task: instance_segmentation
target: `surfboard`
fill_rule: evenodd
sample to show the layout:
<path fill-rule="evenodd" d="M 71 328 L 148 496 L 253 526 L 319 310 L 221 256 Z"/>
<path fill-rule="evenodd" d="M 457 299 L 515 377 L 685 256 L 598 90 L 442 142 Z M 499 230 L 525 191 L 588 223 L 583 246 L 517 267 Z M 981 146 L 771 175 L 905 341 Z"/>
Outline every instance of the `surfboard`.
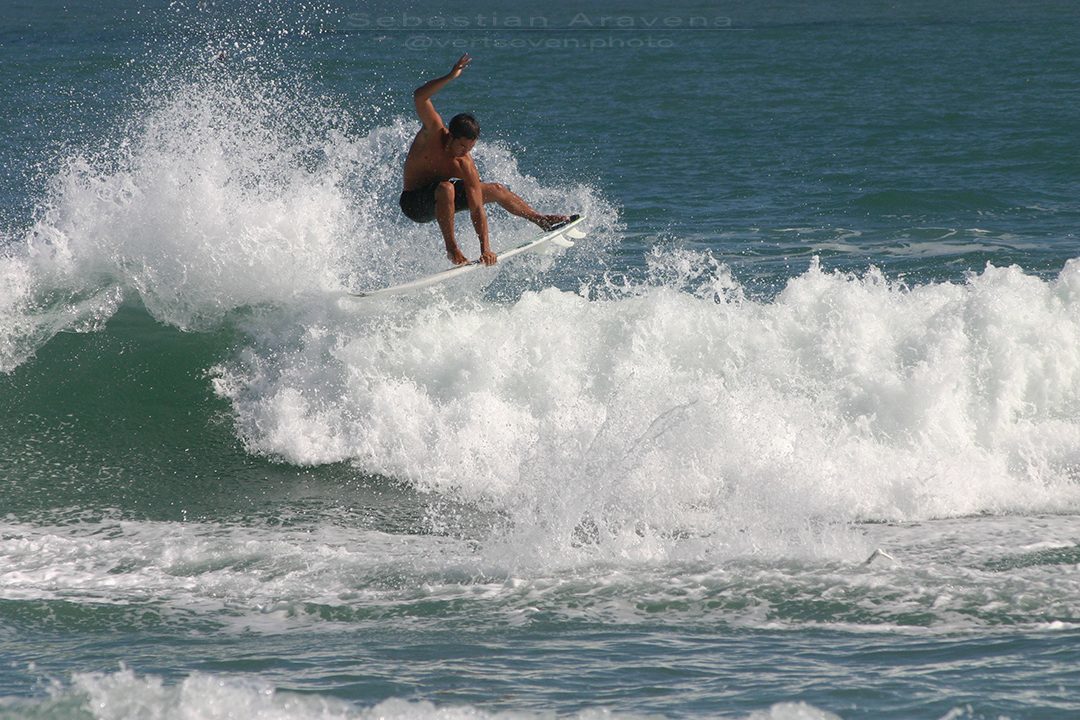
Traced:
<path fill-rule="evenodd" d="M 499 264 L 522 253 L 547 251 L 557 248 L 566 248 L 574 246 L 574 241 L 585 237 L 585 233 L 577 227 L 586 217 L 574 214 L 570 219 L 532 239 L 508 250 L 501 252 L 498 256 Z M 349 292 L 348 296 L 358 298 L 367 298 L 408 293 L 425 288 L 459 277 L 464 274 L 485 267 L 479 259 L 466 264 L 457 266 L 408 282 L 384 288 L 367 291 Z"/>

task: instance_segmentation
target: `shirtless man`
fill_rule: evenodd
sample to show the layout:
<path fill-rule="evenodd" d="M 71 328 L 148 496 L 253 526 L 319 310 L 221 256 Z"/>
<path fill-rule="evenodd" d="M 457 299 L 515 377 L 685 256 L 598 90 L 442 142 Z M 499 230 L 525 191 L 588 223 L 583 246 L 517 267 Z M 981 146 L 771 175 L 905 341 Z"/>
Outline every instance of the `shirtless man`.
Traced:
<path fill-rule="evenodd" d="M 412 142 L 404 165 L 404 188 L 399 201 L 402 212 L 413 221 L 423 224 L 437 218 L 444 240 L 447 256 L 456 266 L 469 262 L 454 239 L 454 214 L 467 208 L 480 241 L 481 259 L 485 265 L 494 265 L 498 257 L 490 249 L 484 204 L 495 202 L 512 214 L 530 220 L 546 231 L 570 218 L 562 215 L 541 215 L 503 185 L 482 182 L 470 153 L 479 135 L 479 127 L 474 117 L 463 113 L 452 118 L 447 128 L 433 106 L 431 98 L 448 83 L 459 76 L 472 60 L 466 53 L 455 64 L 448 74 L 430 81 L 415 90 L 413 95 L 415 107 L 423 125 Z"/>

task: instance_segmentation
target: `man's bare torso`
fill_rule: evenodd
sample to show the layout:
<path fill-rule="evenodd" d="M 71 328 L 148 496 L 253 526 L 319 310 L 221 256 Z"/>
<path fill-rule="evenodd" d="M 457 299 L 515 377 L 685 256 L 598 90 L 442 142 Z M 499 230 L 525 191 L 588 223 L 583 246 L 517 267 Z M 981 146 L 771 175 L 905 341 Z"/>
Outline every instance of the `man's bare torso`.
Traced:
<path fill-rule="evenodd" d="M 408 191 L 413 190 L 454 177 L 463 177 L 464 163 L 469 161 L 467 157 L 454 157 L 448 150 L 449 131 L 442 127 L 437 133 L 423 127 L 417 134 L 410 146 L 404 166 L 404 189 Z"/>

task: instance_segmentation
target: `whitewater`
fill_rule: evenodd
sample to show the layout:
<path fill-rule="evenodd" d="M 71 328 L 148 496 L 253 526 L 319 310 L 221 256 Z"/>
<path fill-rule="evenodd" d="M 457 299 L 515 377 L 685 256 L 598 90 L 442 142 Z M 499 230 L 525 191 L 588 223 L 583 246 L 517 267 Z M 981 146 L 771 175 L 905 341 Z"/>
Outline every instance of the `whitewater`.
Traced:
<path fill-rule="evenodd" d="M 211 372 L 214 389 L 233 404 L 237 432 L 251 450 L 303 466 L 352 461 L 357 467 L 435 491 L 522 508 L 545 502 L 612 517 L 615 527 L 716 534 L 752 508 L 793 528 L 815 520 L 911 520 L 1001 511 L 1052 511 L 1075 501 L 1080 401 L 1080 264 L 1070 260 L 1055 279 L 1039 279 L 1016 267 L 987 267 L 958 283 L 907 284 L 871 267 L 861 274 L 827 271 L 817 260 L 770 297 L 755 297 L 711 253 L 659 246 L 638 273 L 614 272 L 601 261 L 577 277 L 577 288 L 543 287 L 546 276 L 562 281 L 603 254 L 621 225 L 617 211 L 587 186 L 547 188 L 519 173 L 505 148 L 485 148 L 479 159 L 492 177 L 550 203 L 589 213 L 590 247 L 547 268 L 524 262 L 446 290 L 397 301 L 341 300 L 340 291 L 361 284 L 386 284 L 442 266 L 429 229 L 411 227 L 375 198 L 393 188 L 409 128 L 404 119 L 351 140 L 337 132 L 298 141 L 265 97 L 239 105 L 231 87 L 209 93 L 198 85 L 169 98 L 111 158 L 74 158 L 54 180 L 39 220 L 4 253 L 4 368 L 11 372 L 57 331 L 99 329 L 126 298 L 139 302 L 155 319 L 186 331 L 232 322 L 249 338 L 247 346 Z M 504 246 L 529 230 L 501 216 L 492 225 Z M 305 168 L 302 157 L 318 151 L 321 162 Z M 367 196 L 348 196 L 354 185 L 367 189 Z"/>

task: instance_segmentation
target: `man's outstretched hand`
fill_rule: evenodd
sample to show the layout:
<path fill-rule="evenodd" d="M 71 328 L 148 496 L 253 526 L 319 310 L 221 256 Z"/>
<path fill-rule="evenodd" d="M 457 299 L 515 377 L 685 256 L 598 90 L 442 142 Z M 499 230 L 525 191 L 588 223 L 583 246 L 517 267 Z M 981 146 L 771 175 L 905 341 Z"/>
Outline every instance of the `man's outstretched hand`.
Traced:
<path fill-rule="evenodd" d="M 471 62 L 471 57 L 466 53 L 455 63 L 450 73 L 450 79 L 456 79 L 461 73 Z"/>

